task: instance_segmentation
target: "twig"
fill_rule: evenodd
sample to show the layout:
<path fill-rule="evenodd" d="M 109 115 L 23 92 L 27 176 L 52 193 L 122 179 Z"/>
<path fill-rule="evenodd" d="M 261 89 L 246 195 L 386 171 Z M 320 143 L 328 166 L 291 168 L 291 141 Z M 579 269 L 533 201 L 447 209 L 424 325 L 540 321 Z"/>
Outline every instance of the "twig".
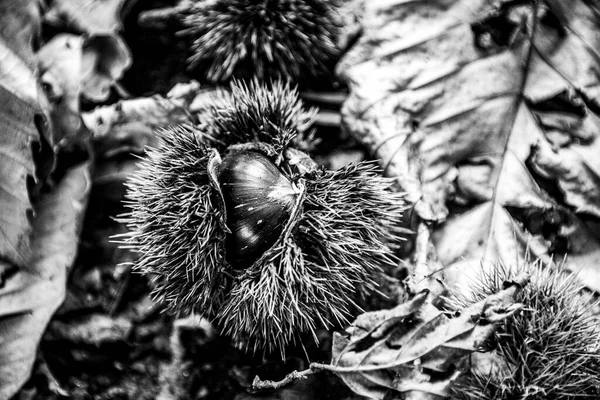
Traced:
<path fill-rule="evenodd" d="M 331 366 L 327 364 L 311 363 L 308 369 L 301 371 L 294 371 L 285 376 L 285 378 L 279 381 L 265 380 L 261 380 L 257 375 L 252 384 L 252 388 L 255 390 L 276 390 L 280 389 L 285 386 L 300 379 L 306 379 L 308 375 L 311 375 L 321 371 L 330 370 Z"/>
<path fill-rule="evenodd" d="M 316 125 L 324 127 L 341 127 L 341 117 L 340 113 L 335 111 L 319 110 L 315 123 Z"/>
<path fill-rule="evenodd" d="M 304 100 L 310 101 L 318 103 L 325 105 L 334 106 L 339 108 L 347 98 L 348 94 L 344 92 L 323 92 L 305 91 L 300 92 L 300 97 Z"/>
<path fill-rule="evenodd" d="M 177 19 L 178 15 L 188 10 L 190 1 L 182 0 L 176 6 L 164 8 L 153 9 L 141 12 L 138 18 L 138 24 L 143 27 L 148 28 L 163 28 L 171 21 Z"/>

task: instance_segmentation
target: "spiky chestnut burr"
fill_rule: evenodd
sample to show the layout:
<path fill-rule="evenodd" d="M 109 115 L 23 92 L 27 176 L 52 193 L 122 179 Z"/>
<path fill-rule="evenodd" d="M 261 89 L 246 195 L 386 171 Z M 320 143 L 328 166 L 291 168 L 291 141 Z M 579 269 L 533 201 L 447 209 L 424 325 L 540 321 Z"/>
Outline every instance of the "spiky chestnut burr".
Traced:
<path fill-rule="evenodd" d="M 330 61 L 338 52 L 336 42 L 340 27 L 340 17 L 338 13 L 338 0 L 202 0 L 191 2 L 185 11 L 181 13 L 181 18 L 186 28 L 183 33 L 193 38 L 192 55 L 189 59 L 190 68 L 201 69 L 211 82 L 223 82 L 235 78 L 247 79 L 255 77 L 262 81 L 276 79 L 299 82 L 327 74 Z"/>
<path fill-rule="evenodd" d="M 399 243 L 399 227 L 403 206 L 402 195 L 393 190 L 393 180 L 381 177 L 374 163 L 355 164 L 333 172 L 317 168 L 305 154 L 297 150 L 260 142 L 232 145 L 222 152 L 206 146 L 200 133 L 193 129 L 178 128 L 161 132 L 161 146 L 150 149 L 128 184 L 127 204 L 131 211 L 121 219 L 131 228 L 123 242 L 140 254 L 134 268 L 150 275 L 153 281 L 154 298 L 178 314 L 201 314 L 215 321 L 222 331 L 251 350 L 282 351 L 302 333 L 311 332 L 316 339 L 315 329 L 347 322 L 357 294 L 375 289 L 375 276 L 383 268 L 394 268 L 398 263 L 391 248 Z"/>
<path fill-rule="evenodd" d="M 500 373 L 495 369 L 487 373 L 477 372 L 468 375 L 455 390 L 456 398 L 472 400 L 508 400 L 515 399 L 538 400 L 566 400 L 600 398 L 600 328 L 598 319 L 590 311 L 599 304 L 583 294 L 583 287 L 579 284 L 575 275 L 570 275 L 563 269 L 537 262 L 527 267 L 532 273 L 530 284 L 521 291 L 516 300 L 525 306 L 522 312 L 506 322 L 498 332 L 495 341 L 496 351 L 507 371 Z M 458 295 L 450 302 L 456 306 L 465 305 L 483 298 L 502 287 L 502 282 L 509 280 L 518 273 L 500 265 L 495 271 L 483 274 L 473 287 L 474 291 L 471 299 Z"/>
<path fill-rule="evenodd" d="M 290 145 L 300 150 L 311 151 L 317 142 L 314 137 L 314 132 L 311 128 L 317 116 L 317 112 L 315 108 L 306 109 L 295 88 L 281 81 L 276 81 L 266 84 L 253 80 L 248 83 L 234 79 L 230 84 L 230 91 L 221 90 L 211 106 L 204 108 L 198 116 L 199 123 L 195 132 L 204 143 L 222 152 L 230 145 L 251 142 L 262 142 L 273 145 L 278 152 Z"/>

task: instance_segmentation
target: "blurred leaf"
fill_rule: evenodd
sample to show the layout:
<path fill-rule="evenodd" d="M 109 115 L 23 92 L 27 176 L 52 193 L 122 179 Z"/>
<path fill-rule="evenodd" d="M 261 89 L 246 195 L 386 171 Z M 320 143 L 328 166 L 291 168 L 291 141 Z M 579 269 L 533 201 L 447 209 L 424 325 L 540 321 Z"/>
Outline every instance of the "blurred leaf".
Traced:
<path fill-rule="evenodd" d="M 450 385 L 468 366 L 468 355 L 480 350 L 496 329 L 496 324 L 510 317 L 521 308 L 521 304 L 514 304 L 514 295 L 528 282 L 528 277 L 523 275 L 510 282 L 506 282 L 505 289 L 461 311 L 459 315 L 451 318 L 432 305 L 432 296 L 426 291 L 418 293 L 413 299 L 392 309 L 370 312 L 360 315 L 346 331 L 346 336 L 339 334 L 334 335 L 332 369 L 355 393 L 375 399 L 444 399 L 450 395 Z"/>
<path fill-rule="evenodd" d="M 188 317 L 175 320 L 169 342 L 172 356 L 170 363 L 163 365 L 160 372 L 160 378 L 161 388 L 160 393 L 156 396 L 157 400 L 173 400 L 184 399 L 194 397 L 193 390 L 199 385 L 195 380 L 199 378 L 193 375 L 194 364 L 189 361 L 192 358 L 205 346 L 215 346 L 214 342 L 216 335 L 215 329 L 208 320 L 196 315 L 193 315 Z"/>
<path fill-rule="evenodd" d="M 36 125 L 36 117 L 40 128 L 44 128 L 43 108 L 38 99 L 38 87 L 34 73 L 35 65 L 32 44 L 36 41 L 39 28 L 39 5 L 37 0 L 24 1 L 0 0 L 0 127 L 0 205 L 0 259 L 16 267 L 26 266 L 29 255 L 30 214 L 32 210 L 30 198 L 33 194 L 30 190 L 39 182 L 36 171 L 46 172 L 41 164 L 51 163 L 51 152 L 48 143 L 52 143 L 51 137 L 41 138 Z M 1 289 L 6 268 L 0 267 L 0 287 Z M 36 170 L 36 162 L 41 169 Z"/>
<path fill-rule="evenodd" d="M 122 30 L 121 15 L 123 4 L 128 0 L 53 0 L 49 10 L 44 17 L 45 21 L 55 26 L 63 28 L 73 28 L 82 33 L 95 34 L 104 34 L 116 32 Z"/>
<path fill-rule="evenodd" d="M 98 347 L 105 343 L 118 342 L 125 342 L 132 329 L 132 321 L 127 318 L 119 316 L 115 317 L 111 317 L 98 313 L 93 313 L 82 318 L 74 319 L 67 323 L 59 321 L 53 321 L 49 330 L 49 336 L 46 340 L 52 340 L 56 338 L 67 341 L 73 344 L 85 344 Z"/>
<path fill-rule="evenodd" d="M 565 229 L 565 234 L 570 246 L 567 264 L 572 271 L 577 274 L 581 282 L 587 287 L 600 293 L 600 275 L 596 269 L 600 264 L 600 240 L 597 240 L 598 234 L 600 227 L 597 222 L 595 225 L 585 223 L 580 219 L 574 216 L 567 221 Z"/>
<path fill-rule="evenodd" d="M 132 62 L 130 52 L 122 38 L 118 35 L 93 35 L 85 39 L 83 43 L 82 66 L 82 93 L 86 98 L 96 101 L 104 101 L 109 97 L 110 91 L 110 87 L 121 78 L 124 72 L 130 67 Z"/>
<path fill-rule="evenodd" d="M 600 91 L 600 34 L 599 7 L 588 1 L 453 1 L 446 2 L 365 1 L 364 34 L 337 68 L 350 84 L 351 93 L 342 110 L 346 127 L 381 158 L 388 174 L 396 177 L 412 202 L 419 217 L 432 225 L 432 238 L 449 284 L 468 287 L 469 276 L 483 263 L 489 267 L 499 261 L 507 266 L 520 264 L 526 257 L 561 258 L 570 247 L 583 247 L 569 241 L 573 236 L 568 221 L 581 218 L 583 226 L 600 216 L 600 139 L 600 109 L 598 98 Z M 584 276 L 598 275 L 598 264 L 572 265 L 571 270 L 585 269 Z M 600 234 L 590 231 L 587 240 L 600 244 Z M 600 286 L 596 280 L 583 282 L 600 293 Z"/>
<path fill-rule="evenodd" d="M 61 34 L 56 36 L 42 47 L 37 54 L 39 69 L 40 79 L 51 105 L 50 113 L 58 140 L 71 139 L 70 136 L 79 132 L 81 126 L 80 109 L 81 73 L 82 66 L 81 57 L 81 44 L 83 39 L 78 36 L 67 34 Z"/>
<path fill-rule="evenodd" d="M 93 35 L 89 37 L 78 36 L 69 34 L 58 34 L 40 49 L 37 55 L 40 72 L 40 78 L 51 104 L 51 116 L 54 124 L 57 140 L 72 140 L 79 136 L 81 127 L 80 104 L 81 95 L 93 101 L 104 101 L 109 97 L 110 89 L 122 75 L 131 63 L 131 55 L 120 37 L 116 35 Z"/>
<path fill-rule="evenodd" d="M 102 157 L 109 158 L 116 154 L 136 152 L 141 153 L 146 145 L 156 145 L 155 130 L 173 125 L 188 124 L 193 123 L 194 119 L 191 113 L 201 111 L 203 106 L 207 102 L 202 100 L 209 92 L 200 90 L 200 86 L 196 81 L 185 84 L 178 84 L 168 93 L 166 98 L 158 95 L 150 97 L 125 100 L 109 106 L 99 107 L 88 113 L 82 115 L 84 123 L 94 136 L 98 152 Z"/>
<path fill-rule="evenodd" d="M 89 164 L 85 163 L 69 170 L 59 184 L 50 191 L 42 194 L 36 205 L 37 215 L 33 221 L 32 256 L 27 266 L 18 271 L 8 279 L 0 290 L 0 398 L 10 398 L 28 378 L 35 359 L 39 342 L 51 317 L 65 297 L 67 272 L 76 255 L 79 231 L 89 187 Z"/>

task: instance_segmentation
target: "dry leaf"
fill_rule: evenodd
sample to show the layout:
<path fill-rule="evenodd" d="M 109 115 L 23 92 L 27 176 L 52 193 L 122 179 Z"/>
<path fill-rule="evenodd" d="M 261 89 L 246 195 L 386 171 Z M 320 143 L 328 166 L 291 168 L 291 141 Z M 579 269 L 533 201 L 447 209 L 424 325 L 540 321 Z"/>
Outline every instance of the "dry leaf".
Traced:
<path fill-rule="evenodd" d="M 58 141 L 72 139 L 72 135 L 77 134 L 81 127 L 80 109 L 81 73 L 82 66 L 81 57 L 82 37 L 66 34 L 56 36 L 42 47 L 37 54 L 39 69 L 40 79 L 51 105 L 51 116 L 55 133 Z"/>
<path fill-rule="evenodd" d="M 41 138 L 36 125 L 36 118 L 40 128 L 44 128 L 43 108 L 38 98 L 38 87 L 34 73 L 35 65 L 32 44 L 36 40 L 39 27 L 39 5 L 37 0 L 25 1 L 0 0 L 0 127 L 0 205 L 0 258 L 14 267 L 21 267 L 27 265 L 29 253 L 30 216 L 33 208 L 30 203 L 31 189 L 40 180 L 36 173 L 36 163 L 39 172 L 45 172 L 51 153 L 48 144 L 53 142 L 51 137 Z M 0 289 L 7 269 L 0 266 Z"/>
<path fill-rule="evenodd" d="M 193 119 L 189 110 L 201 108 L 199 99 L 205 92 L 200 90 L 200 85 L 193 80 L 191 83 L 178 85 L 168 94 L 167 98 L 157 95 L 150 97 L 125 100 L 109 106 L 99 107 L 88 113 L 82 115 L 84 123 L 94 136 L 99 153 L 107 158 L 119 153 L 128 152 L 134 152 L 141 153 L 145 145 L 156 144 L 155 130 L 173 125 L 193 123 Z"/>
<path fill-rule="evenodd" d="M 428 399 L 437 400 L 447 398 L 450 394 L 450 385 L 467 366 L 466 362 L 470 354 L 481 349 L 494 332 L 495 324 L 504 320 L 520 310 L 521 305 L 514 303 L 514 295 L 528 282 L 528 277 L 523 275 L 507 283 L 505 289 L 461 311 L 458 316 L 450 318 L 432 305 L 432 296 L 426 291 L 419 293 L 411 300 L 392 309 L 364 313 L 346 331 L 346 336 L 339 334 L 334 335 L 332 370 L 356 393 L 375 399 Z"/>
<path fill-rule="evenodd" d="M 68 34 L 59 34 L 43 46 L 37 54 L 41 80 L 52 106 L 51 115 L 54 125 L 57 140 L 73 140 L 81 130 L 80 101 L 80 95 L 94 101 L 102 101 L 107 99 L 110 93 L 110 89 L 121 77 L 124 72 L 131 65 L 131 56 L 128 49 L 119 36 L 111 35 L 96 35 L 85 37 Z"/>
<path fill-rule="evenodd" d="M 427 289 L 435 297 L 445 295 L 447 291 L 443 283 L 444 277 L 444 268 L 438 260 L 436 252 L 431 240 L 429 229 L 421 222 L 416 230 L 415 247 L 411 261 L 411 263 L 414 267 L 410 275 L 404 281 L 404 285 L 408 293 L 415 294 Z"/>
<path fill-rule="evenodd" d="M 87 98 L 94 101 L 105 101 L 109 96 L 111 87 L 122 77 L 124 72 L 130 67 L 132 62 L 130 52 L 122 38 L 118 35 L 104 34 L 106 35 L 93 35 L 85 39 L 83 43 L 82 66 L 82 94 Z"/>
<path fill-rule="evenodd" d="M 0 399 L 8 398 L 14 394 L 28 378 L 35 359 L 39 342 L 51 317 L 65 297 L 67 272 L 76 255 L 79 233 L 89 187 L 89 164 L 82 164 L 77 167 L 69 170 L 59 184 L 52 191 L 42 194 L 36 205 L 37 214 L 33 222 L 32 255 L 27 266 L 19 270 L 7 280 L 0 290 Z"/>
<path fill-rule="evenodd" d="M 592 144 L 584 145 L 573 144 L 550 152 L 535 151 L 532 155 L 532 164 L 538 173 L 545 177 L 556 178 L 559 187 L 565 196 L 565 202 L 573 207 L 575 212 L 591 215 L 600 219 L 600 163 L 593 164 L 589 162 L 597 158 L 600 153 L 600 140 L 594 140 Z"/>
<path fill-rule="evenodd" d="M 67 268 L 74 259 L 78 240 L 78 229 L 87 187 L 87 165 L 68 172 L 61 182 L 52 191 L 38 192 L 52 168 L 54 137 L 49 136 L 51 131 L 45 122 L 44 113 L 48 106 L 34 75 L 36 60 L 33 53 L 33 45 L 36 41 L 40 18 L 38 1 L 20 1 L 2 0 L 0 4 L 0 124 L 4 128 L 0 133 L 0 251 L 0 365 L 0 398 L 10 398 L 28 378 L 36 356 L 38 344 L 50 318 L 64 298 Z"/>
<path fill-rule="evenodd" d="M 499 261 L 508 266 L 521 263 L 528 254 L 548 260 L 551 254 L 560 259 L 569 247 L 566 221 L 576 217 L 586 221 L 599 216 L 600 186 L 600 109 L 598 99 L 600 91 L 600 61 L 599 8 L 588 1 L 451 1 L 441 2 L 365 1 L 362 38 L 339 65 L 339 71 L 349 82 L 351 93 L 342 111 L 346 128 L 380 156 L 389 175 L 396 176 L 421 219 L 433 224 L 432 237 L 449 282 L 457 286 L 468 286 L 470 271 L 479 270 L 481 261 L 489 267 Z M 585 275 L 598 275 L 596 264 L 572 265 L 571 269 L 586 269 Z M 590 232 L 589 240 L 600 244 L 600 234 Z M 597 281 L 584 284 L 600 292 Z"/>

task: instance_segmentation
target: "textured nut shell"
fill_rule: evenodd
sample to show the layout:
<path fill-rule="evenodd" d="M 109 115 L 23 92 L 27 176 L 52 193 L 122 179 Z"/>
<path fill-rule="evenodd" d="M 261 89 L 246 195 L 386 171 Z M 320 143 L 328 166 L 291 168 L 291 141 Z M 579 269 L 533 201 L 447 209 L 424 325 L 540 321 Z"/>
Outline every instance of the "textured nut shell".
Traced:
<path fill-rule="evenodd" d="M 294 203 L 298 193 L 294 186 L 268 158 L 258 152 L 249 151 L 232 153 L 225 158 L 221 166 L 219 178 L 227 207 L 227 224 L 232 233 L 228 235 L 227 246 L 227 257 L 234 267 L 245 267 L 251 264 L 276 241 L 290 216 Z"/>

